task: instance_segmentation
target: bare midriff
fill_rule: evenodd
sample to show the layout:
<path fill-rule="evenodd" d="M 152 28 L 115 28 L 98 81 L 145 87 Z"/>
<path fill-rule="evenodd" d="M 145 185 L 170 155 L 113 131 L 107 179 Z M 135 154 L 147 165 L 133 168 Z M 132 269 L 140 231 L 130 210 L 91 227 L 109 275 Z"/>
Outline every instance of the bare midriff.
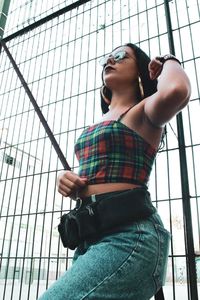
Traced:
<path fill-rule="evenodd" d="M 78 193 L 78 196 L 84 198 L 84 197 L 88 197 L 94 194 L 99 194 L 111 192 L 115 191 L 119 191 L 124 190 L 136 188 L 142 186 L 138 185 L 129 183 L 102 183 L 104 184 L 100 184 L 88 185 Z"/>

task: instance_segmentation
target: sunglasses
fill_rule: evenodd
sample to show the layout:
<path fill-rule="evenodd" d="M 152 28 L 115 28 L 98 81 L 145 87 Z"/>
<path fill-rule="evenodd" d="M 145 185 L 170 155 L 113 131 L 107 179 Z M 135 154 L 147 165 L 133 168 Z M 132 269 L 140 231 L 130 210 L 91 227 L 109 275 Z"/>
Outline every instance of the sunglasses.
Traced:
<path fill-rule="evenodd" d="M 107 63 L 109 59 L 113 59 L 116 62 L 118 62 L 124 59 L 125 58 L 127 53 L 125 52 L 127 51 L 122 50 L 118 52 L 117 52 L 114 54 L 108 55 L 104 57 L 103 57 L 99 60 L 99 64 L 102 66 L 105 66 Z"/>

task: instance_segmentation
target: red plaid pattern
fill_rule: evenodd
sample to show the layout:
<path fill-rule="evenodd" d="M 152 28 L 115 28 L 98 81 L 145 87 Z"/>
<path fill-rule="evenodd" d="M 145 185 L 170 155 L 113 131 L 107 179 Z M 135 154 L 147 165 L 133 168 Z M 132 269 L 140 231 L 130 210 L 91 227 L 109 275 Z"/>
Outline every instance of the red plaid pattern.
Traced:
<path fill-rule="evenodd" d="M 79 176 L 83 176 L 88 178 L 90 184 L 104 183 L 113 182 L 111 183 L 119 182 L 134 183 L 145 185 L 148 181 L 150 175 L 157 151 L 139 135 L 118 120 L 105 121 L 86 128 L 78 139 L 75 147 L 75 151 L 80 164 L 79 171 Z"/>

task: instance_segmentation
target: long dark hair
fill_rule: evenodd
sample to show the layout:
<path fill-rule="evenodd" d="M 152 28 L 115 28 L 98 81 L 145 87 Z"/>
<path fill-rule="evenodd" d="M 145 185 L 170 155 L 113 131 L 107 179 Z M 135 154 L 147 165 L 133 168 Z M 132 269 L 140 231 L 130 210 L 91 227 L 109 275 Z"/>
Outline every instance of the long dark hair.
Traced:
<path fill-rule="evenodd" d="M 123 46 L 127 46 L 130 47 L 133 51 L 135 55 L 137 62 L 138 67 L 139 75 L 143 89 L 143 95 L 139 90 L 138 93 L 138 102 L 139 102 L 143 99 L 154 94 L 157 90 L 157 80 L 151 80 L 149 76 L 148 65 L 150 61 L 150 59 L 148 55 L 142 50 L 134 44 L 130 43 L 128 43 Z M 102 112 L 105 114 L 110 109 L 108 108 L 109 104 L 106 103 L 104 98 L 105 98 L 110 101 L 111 101 L 112 97 L 112 92 L 104 85 L 103 78 L 103 71 L 102 74 L 102 82 L 103 82 L 101 90 L 101 106 Z M 118 46 L 116 49 L 119 48 Z"/>

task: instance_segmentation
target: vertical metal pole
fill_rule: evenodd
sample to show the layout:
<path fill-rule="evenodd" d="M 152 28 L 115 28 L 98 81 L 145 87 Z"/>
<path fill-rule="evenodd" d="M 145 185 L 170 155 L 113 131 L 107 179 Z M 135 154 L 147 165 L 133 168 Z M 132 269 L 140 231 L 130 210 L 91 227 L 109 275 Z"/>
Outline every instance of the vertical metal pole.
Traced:
<path fill-rule="evenodd" d="M 8 11 L 9 10 L 10 2 L 12 0 L 0 0 L 0 41 L 3 37 L 4 31 L 6 23 Z"/>
<path fill-rule="evenodd" d="M 178 136 L 179 151 L 180 163 L 181 178 L 182 194 L 183 207 L 184 223 L 184 227 L 186 239 L 186 253 L 187 271 L 189 278 L 189 292 L 190 300 L 198 300 L 197 281 L 197 276 L 195 260 L 194 242 L 193 237 L 192 221 L 190 201 L 189 183 L 188 176 L 187 161 L 186 157 L 185 144 L 184 131 L 183 126 L 182 113 L 179 113 L 176 118 L 177 122 Z M 169 47 L 172 54 L 175 55 L 175 49 L 173 36 L 169 4 L 169 0 L 164 0 L 166 20 L 168 33 Z"/>

